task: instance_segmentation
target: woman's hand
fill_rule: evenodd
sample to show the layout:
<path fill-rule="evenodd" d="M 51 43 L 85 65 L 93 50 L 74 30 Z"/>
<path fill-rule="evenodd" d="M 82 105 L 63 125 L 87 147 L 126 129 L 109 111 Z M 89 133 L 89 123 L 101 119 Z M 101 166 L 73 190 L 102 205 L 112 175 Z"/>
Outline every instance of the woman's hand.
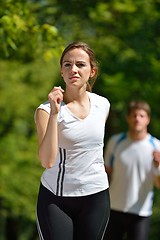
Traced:
<path fill-rule="evenodd" d="M 51 113 L 49 114 L 53 115 L 58 113 L 60 109 L 60 105 L 63 100 L 63 95 L 64 91 L 60 86 L 58 87 L 54 87 L 48 95 L 48 99 L 50 103 L 51 109 Z"/>

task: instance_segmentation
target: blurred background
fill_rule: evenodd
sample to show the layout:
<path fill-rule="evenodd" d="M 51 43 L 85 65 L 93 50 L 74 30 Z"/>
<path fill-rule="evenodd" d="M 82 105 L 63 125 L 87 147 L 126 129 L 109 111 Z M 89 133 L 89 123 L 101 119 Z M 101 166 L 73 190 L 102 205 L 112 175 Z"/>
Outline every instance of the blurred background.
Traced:
<path fill-rule="evenodd" d="M 105 143 L 111 134 L 126 130 L 125 115 L 125 109 L 128 101 L 136 99 L 147 100 L 152 110 L 152 119 L 149 128 L 150 133 L 160 139 L 160 37 L 160 0 L 59 0 L 0 0 L 0 7 L 0 240 L 38 240 L 35 221 L 35 208 L 40 179 L 43 170 L 37 157 L 37 138 L 34 120 L 34 113 L 37 106 L 47 99 L 47 95 L 51 88 L 56 84 L 64 86 L 59 71 L 59 59 L 63 49 L 69 43 L 75 40 L 85 41 L 95 50 L 100 67 L 99 76 L 94 88 L 95 92 L 108 98 L 111 103 L 111 112 L 107 122 Z M 160 240 L 160 190 L 155 190 L 155 194 L 150 236 L 149 240 Z"/>

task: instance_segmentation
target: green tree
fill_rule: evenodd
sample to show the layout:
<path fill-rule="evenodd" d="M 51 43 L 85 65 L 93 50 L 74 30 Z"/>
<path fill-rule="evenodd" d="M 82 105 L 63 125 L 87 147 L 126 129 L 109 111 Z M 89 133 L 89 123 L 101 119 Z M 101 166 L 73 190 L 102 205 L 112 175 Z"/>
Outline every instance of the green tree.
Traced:
<path fill-rule="evenodd" d="M 0 38 L 1 42 L 0 47 L 0 54 L 1 58 L 6 59 L 17 59 L 20 61 L 27 62 L 32 61 L 40 55 L 49 61 L 53 56 L 53 55 L 57 55 L 57 48 L 59 48 L 59 44 L 62 43 L 62 39 L 60 39 L 60 35 L 58 34 L 58 30 L 53 23 L 51 24 L 45 21 L 45 19 L 41 20 L 41 12 L 43 12 L 44 6 L 37 1 L 37 3 L 33 3 L 32 1 L 24 0 L 17 0 L 19 1 L 11 0 L 2 0 L 0 4 Z"/>
<path fill-rule="evenodd" d="M 0 175 L 0 213 L 0 239 L 34 239 L 37 234 L 35 231 L 35 214 L 36 198 L 42 169 L 37 158 L 37 144 L 36 131 L 34 121 L 34 112 L 40 101 L 47 96 L 47 90 L 53 85 L 53 72 L 55 77 L 57 73 L 58 56 L 63 44 L 56 27 L 44 21 L 39 21 L 38 14 L 42 7 L 41 5 L 27 1 L 17 1 L 9 0 L 0 2 L 0 69 L 1 73 L 0 80 L 0 96 L 1 94 L 0 109 L 1 116 L 0 123 L 0 149 L 1 155 L 0 160 L 1 164 Z"/>

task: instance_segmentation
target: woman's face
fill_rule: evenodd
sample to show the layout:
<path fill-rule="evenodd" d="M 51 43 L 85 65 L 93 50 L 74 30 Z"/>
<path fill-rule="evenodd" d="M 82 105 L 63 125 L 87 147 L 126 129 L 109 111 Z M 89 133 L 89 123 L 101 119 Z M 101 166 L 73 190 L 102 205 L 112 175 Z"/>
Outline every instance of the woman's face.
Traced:
<path fill-rule="evenodd" d="M 65 82 L 68 87 L 75 87 L 80 88 L 84 86 L 87 82 L 89 79 L 89 78 L 94 76 L 96 70 L 91 68 L 89 55 L 82 49 L 80 48 L 76 48 L 69 51 L 64 55 L 61 68 L 61 74 Z"/>

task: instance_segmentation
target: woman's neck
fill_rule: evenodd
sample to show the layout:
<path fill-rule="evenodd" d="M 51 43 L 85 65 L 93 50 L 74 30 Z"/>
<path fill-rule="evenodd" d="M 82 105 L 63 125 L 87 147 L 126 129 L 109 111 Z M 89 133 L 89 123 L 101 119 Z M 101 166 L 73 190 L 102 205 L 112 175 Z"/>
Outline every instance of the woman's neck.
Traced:
<path fill-rule="evenodd" d="M 86 102 L 87 99 L 88 101 L 88 95 L 86 91 L 86 90 L 75 91 L 69 90 L 66 89 L 64 93 L 64 95 L 63 99 L 66 104 L 70 103 L 71 102 L 77 102 L 81 103 Z"/>

